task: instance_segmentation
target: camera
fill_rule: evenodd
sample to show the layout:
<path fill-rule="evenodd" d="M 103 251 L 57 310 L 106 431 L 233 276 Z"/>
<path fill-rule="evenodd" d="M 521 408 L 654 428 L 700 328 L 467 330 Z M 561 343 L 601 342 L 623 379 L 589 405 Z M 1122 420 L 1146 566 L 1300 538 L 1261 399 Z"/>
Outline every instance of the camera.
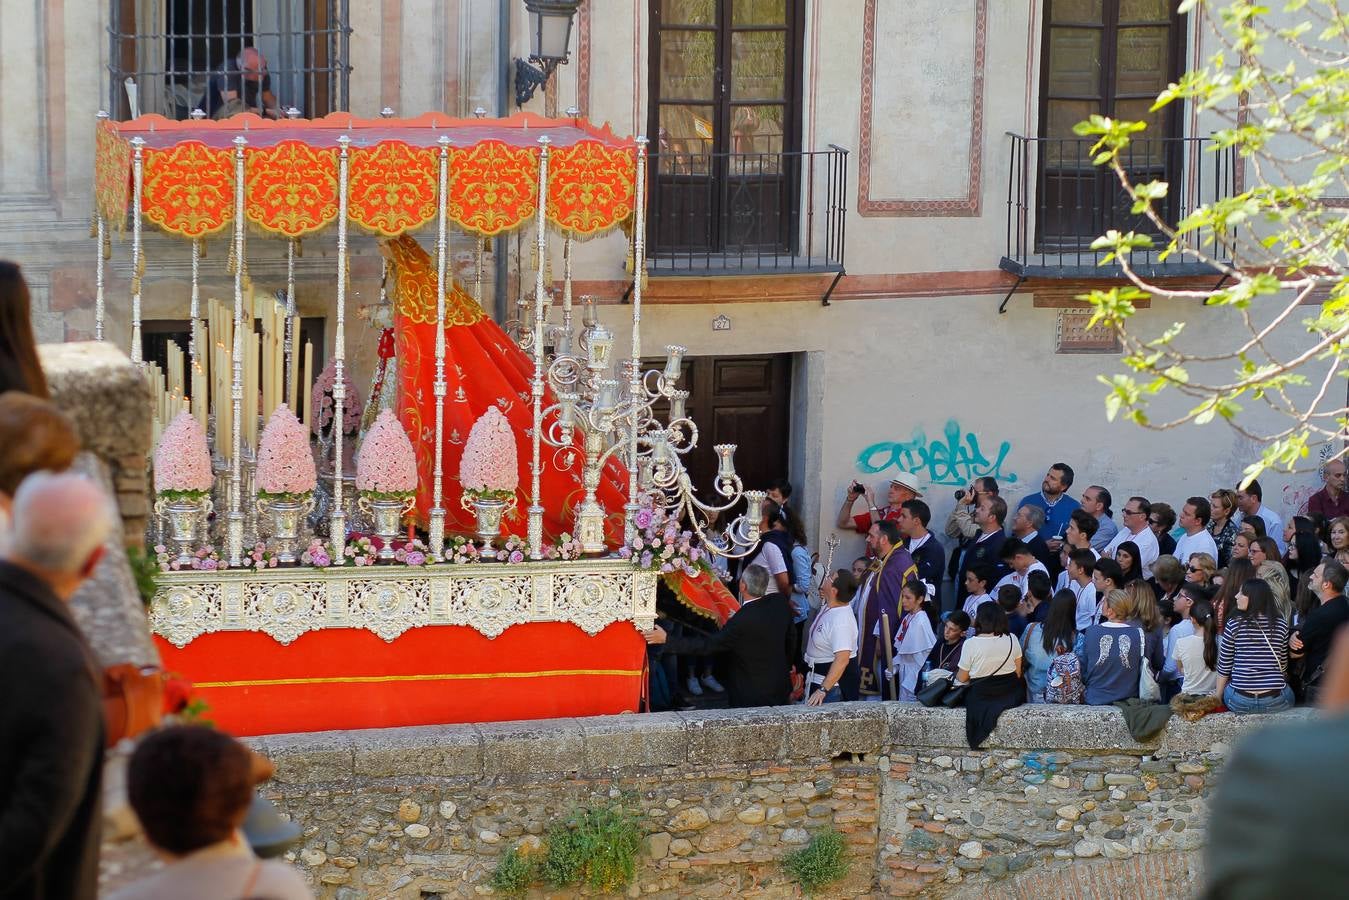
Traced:
<path fill-rule="evenodd" d="M 955 490 L 954 495 L 955 500 L 960 501 L 964 501 L 966 495 L 966 491 L 962 489 L 963 490 Z"/>
<path fill-rule="evenodd" d="M 853 481 L 850 486 L 849 490 L 851 494 L 861 495 L 865 493 L 865 487 L 856 481 Z"/>

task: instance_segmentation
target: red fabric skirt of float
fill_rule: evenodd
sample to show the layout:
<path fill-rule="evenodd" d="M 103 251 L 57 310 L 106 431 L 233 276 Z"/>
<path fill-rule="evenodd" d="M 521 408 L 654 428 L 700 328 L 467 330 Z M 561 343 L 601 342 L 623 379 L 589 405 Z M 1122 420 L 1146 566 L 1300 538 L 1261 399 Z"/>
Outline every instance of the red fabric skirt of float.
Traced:
<path fill-rule="evenodd" d="M 644 683 L 645 641 L 629 622 L 615 622 L 593 637 L 570 623 L 532 623 L 513 626 L 492 640 L 465 626 L 431 626 L 411 629 L 390 643 L 360 628 L 311 631 L 285 646 L 257 632 L 220 632 L 202 635 L 181 649 L 156 637 L 164 669 L 187 678 L 210 708 L 206 716 L 220 729 L 239 736 L 315 731 L 598 715 L 637 711 Z"/>

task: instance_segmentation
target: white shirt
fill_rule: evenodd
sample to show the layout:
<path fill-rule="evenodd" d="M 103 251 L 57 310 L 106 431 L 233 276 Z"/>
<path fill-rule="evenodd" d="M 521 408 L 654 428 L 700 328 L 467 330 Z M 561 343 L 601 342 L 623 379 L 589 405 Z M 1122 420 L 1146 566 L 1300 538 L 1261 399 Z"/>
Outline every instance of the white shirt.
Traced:
<path fill-rule="evenodd" d="M 859 640 L 857 624 L 849 606 L 840 606 L 821 610 L 811 627 L 805 650 L 805 661 L 811 664 L 832 662 L 836 653 L 847 648 L 850 658 L 855 658 L 858 652 Z"/>
<path fill-rule="evenodd" d="M 1022 655 L 1020 642 L 1012 635 L 978 635 L 972 638 L 967 639 L 962 649 L 958 668 L 968 671 L 970 678 L 975 678 L 1012 673 L 1016 670 L 1015 663 Z"/>
<path fill-rule="evenodd" d="M 1210 532 L 1205 528 L 1201 528 L 1195 535 L 1185 534 L 1177 540 L 1175 556 L 1183 565 L 1188 563 L 1192 555 L 1196 553 L 1208 553 L 1216 562 L 1218 558 L 1216 543 Z"/>
<path fill-rule="evenodd" d="M 1114 560 L 1116 551 L 1120 544 L 1129 541 L 1133 542 L 1139 547 L 1143 578 L 1148 580 L 1152 575 L 1152 566 L 1160 554 L 1156 537 L 1152 532 L 1150 528 L 1145 525 L 1139 533 L 1131 533 L 1125 529 L 1121 529 L 1115 537 L 1102 552 L 1103 556 Z"/>
<path fill-rule="evenodd" d="M 1212 695 L 1217 691 L 1218 674 L 1205 664 L 1203 635 L 1190 634 L 1177 641 L 1174 651 L 1174 660 L 1178 663 L 1183 672 L 1182 692 L 1189 694 Z"/>
<path fill-rule="evenodd" d="M 1097 614 L 1097 592 L 1093 582 L 1088 581 L 1086 585 L 1079 587 L 1075 582 L 1070 582 L 1069 587 L 1077 592 L 1077 601 L 1075 621 L 1075 626 L 1078 632 L 1082 632 L 1095 623 Z"/>
<path fill-rule="evenodd" d="M 746 568 L 751 565 L 760 565 L 766 568 L 770 576 L 774 576 L 788 572 L 787 567 L 780 550 L 775 544 L 766 541 L 757 555 L 747 564 Z"/>
<path fill-rule="evenodd" d="M 1012 572 L 1000 579 L 991 593 L 995 598 L 1001 587 L 1008 584 L 1015 585 L 1021 592 L 1023 597 L 1028 593 L 1027 585 L 1029 574 L 1034 571 L 1041 571 L 1048 575 L 1046 567 L 1036 559 L 1028 568 L 1025 574 L 1020 574 Z"/>

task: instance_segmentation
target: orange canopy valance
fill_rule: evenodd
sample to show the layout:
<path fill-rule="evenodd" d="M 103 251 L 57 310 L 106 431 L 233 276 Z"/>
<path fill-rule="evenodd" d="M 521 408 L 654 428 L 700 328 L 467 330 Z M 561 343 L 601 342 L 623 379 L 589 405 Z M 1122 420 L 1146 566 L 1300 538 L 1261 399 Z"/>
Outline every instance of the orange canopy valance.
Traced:
<path fill-rule="evenodd" d="M 235 206 L 235 137 L 245 137 L 245 218 L 254 227 L 283 237 L 299 237 L 319 231 L 336 221 L 339 206 L 338 137 L 350 137 L 348 168 L 348 220 L 387 238 L 423 227 L 437 217 L 440 137 L 449 137 L 446 203 L 448 220 L 465 231 L 489 237 L 517 229 L 532 220 L 538 212 L 539 137 L 550 138 L 549 180 L 543 215 L 554 227 L 582 238 L 622 225 L 632 215 L 635 195 L 636 144 L 580 119 L 547 119 L 522 112 L 505 119 L 456 119 L 432 113 L 413 119 L 359 119 L 345 112 L 314 120 L 268 120 L 248 113 L 219 121 L 176 121 L 152 114 L 127 122 L 102 121 L 96 134 L 95 195 L 97 211 L 115 226 L 124 221 L 132 199 L 133 138 L 143 139 L 142 214 L 165 232 L 193 239 L 219 232 L 233 221 Z"/>

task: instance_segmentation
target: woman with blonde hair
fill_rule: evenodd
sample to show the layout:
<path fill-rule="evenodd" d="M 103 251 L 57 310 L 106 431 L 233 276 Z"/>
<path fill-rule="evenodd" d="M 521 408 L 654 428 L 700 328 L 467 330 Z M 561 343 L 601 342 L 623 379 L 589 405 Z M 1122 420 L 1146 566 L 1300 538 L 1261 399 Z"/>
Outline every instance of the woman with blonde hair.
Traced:
<path fill-rule="evenodd" d="M 1331 520 L 1327 529 L 1331 554 L 1338 561 L 1344 565 L 1349 565 L 1349 517 L 1341 516 Z"/>
<path fill-rule="evenodd" d="M 1219 566 L 1226 566 L 1230 557 L 1232 542 L 1238 531 L 1233 516 L 1237 508 L 1236 493 L 1228 489 L 1217 489 L 1210 496 L 1211 516 L 1208 528 L 1217 546 Z"/>
<path fill-rule="evenodd" d="M 1144 656 L 1155 676 L 1162 671 L 1165 664 L 1165 637 L 1166 621 L 1159 607 L 1155 591 L 1145 581 L 1137 580 L 1125 585 L 1123 591 L 1126 596 L 1125 621 L 1144 632 Z"/>
<path fill-rule="evenodd" d="M 1213 556 L 1203 552 L 1192 554 L 1186 568 L 1185 580 L 1190 583 L 1197 584 L 1206 588 L 1212 588 L 1218 568 L 1217 562 Z"/>

